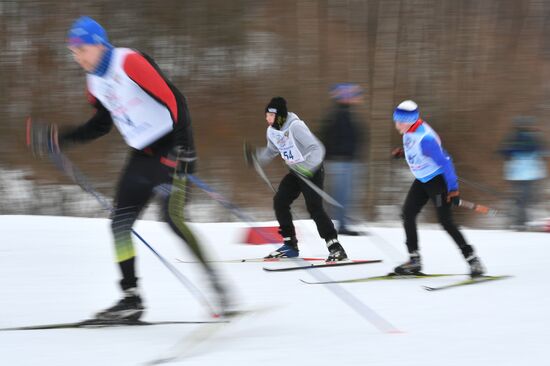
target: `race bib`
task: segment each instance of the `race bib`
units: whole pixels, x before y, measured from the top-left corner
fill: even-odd
[[[279,151],[282,158],[290,165],[300,163],[305,160],[297,147],[291,131],[289,129],[284,131],[280,131],[270,128],[268,134],[270,141],[276,146]]]

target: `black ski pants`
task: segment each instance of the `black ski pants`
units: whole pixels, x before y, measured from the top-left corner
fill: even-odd
[[[120,267],[122,274],[121,286],[123,290],[137,286],[137,278],[135,272],[135,251],[132,239],[132,227],[142,211],[153,196],[158,193],[163,202],[163,218],[174,232],[184,241],[194,254],[204,265],[208,272],[212,272],[205,261],[203,253],[196,238],[184,222],[184,206],[186,199],[187,184],[185,178],[174,178],[174,169],[162,164],[159,156],[151,156],[135,149],[131,154],[118,183],[111,223],[111,227],[115,244],[116,259]]]
[[[290,171],[282,180],[274,197],[274,209],[280,228],[280,232],[283,237],[292,237],[296,235],[291,212],[290,206],[299,196],[301,192],[304,197],[307,209],[311,217],[315,222],[319,235],[326,240],[337,238],[337,233],[333,223],[323,208],[323,202],[321,197],[299,177],[294,173]],[[317,186],[322,189],[324,181],[324,168],[321,166],[310,180]]]
[[[465,258],[469,256],[473,253],[473,249],[465,240],[452,218],[451,204],[446,201],[447,193],[446,183],[443,175],[438,175],[424,184],[417,179],[412,183],[404,204],[402,214],[406,236],[406,243],[409,253],[418,252],[418,241],[416,219],[421,210],[430,199],[435,206],[439,222],[456,243],[460,249]]]

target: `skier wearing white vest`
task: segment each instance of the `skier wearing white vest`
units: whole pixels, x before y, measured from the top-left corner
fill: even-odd
[[[407,262],[395,268],[394,273],[404,275],[412,275],[420,273],[422,268],[418,244],[416,218],[425,204],[430,200],[435,206],[439,222],[456,243],[470,267],[471,277],[483,275],[484,269],[472,246],[467,243],[452,219],[451,205],[458,206],[460,202],[457,177],[451,158],[442,146],[440,136],[424,121],[420,117],[417,104],[409,99],[398,105],[393,114],[396,129],[403,135],[403,148],[394,149],[392,153],[393,157],[405,157],[415,179],[410,188],[403,207],[402,217],[406,234],[406,243],[410,258]]]
[[[256,156],[259,164],[264,165],[270,162],[275,156],[280,155],[287,165],[290,171],[282,180],[274,197],[274,209],[279,225],[279,231],[284,239],[283,245],[275,251],[269,254],[266,258],[290,258],[299,256],[298,243],[290,209],[292,202],[302,193],[305,200],[307,209],[317,228],[319,234],[325,241],[330,254],[327,258],[327,262],[347,260],[347,254],[339,242],[334,225],[324,209],[321,196],[310,187],[303,179],[309,180],[319,188],[323,188],[324,175],[323,162],[325,150],[321,142],[314,136],[305,123],[294,113],[287,111],[287,104],[285,99],[281,97],[274,97],[265,108],[265,117],[268,124],[267,133],[267,146],[252,152],[248,146],[245,151],[248,164],[252,161],[252,153]]]
[[[32,147],[34,152],[42,155],[77,144],[87,142],[107,134],[114,124],[131,149],[129,158],[117,186],[111,225],[115,246],[116,260],[121,272],[120,286],[124,296],[117,304],[95,315],[98,319],[136,321],[143,315],[144,308],[138,289],[138,280],[135,270],[135,252],[131,236],[132,227],[149,200],[160,187],[164,197],[163,214],[171,229],[181,238],[200,261],[218,295],[222,313],[227,302],[225,291],[213,269],[208,263],[198,241],[184,221],[183,208],[187,186],[186,174],[194,171],[196,156],[190,115],[185,97],[162,73],[154,61],[144,54],[132,49],[112,47],[104,29],[94,19],[84,16],[75,21],[68,33],[68,47],[77,63],[86,71],[89,103],[95,108],[95,114],[83,125],[57,133],[56,125],[48,126],[52,140],[47,144]]]

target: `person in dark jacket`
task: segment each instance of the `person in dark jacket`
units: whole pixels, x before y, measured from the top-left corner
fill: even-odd
[[[367,126],[365,122],[359,119],[354,111],[354,107],[362,102],[362,90],[359,85],[348,83],[335,84],[331,89],[331,97],[334,102],[331,110],[322,122],[320,137],[326,149],[325,166],[327,178],[328,193],[343,206],[334,208],[335,214],[333,218],[338,221],[338,233],[342,235],[358,235],[358,232],[350,229],[348,216],[350,207],[353,203],[355,187],[354,182],[360,167],[359,160]]]

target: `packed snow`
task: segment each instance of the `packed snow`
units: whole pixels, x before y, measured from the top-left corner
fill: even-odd
[[[196,348],[187,357],[168,364],[220,366],[243,364],[268,366],[293,365],[415,365],[428,366],[549,365],[550,294],[546,271],[550,262],[550,234],[502,231],[464,230],[467,240],[474,245],[490,274],[514,276],[509,279],[433,292],[424,291],[421,285],[440,285],[462,279],[466,276],[346,284],[333,287],[303,284],[299,279],[314,280],[325,277],[336,279],[383,275],[406,258],[403,230],[399,227],[385,227],[367,224],[368,236],[340,238],[350,257],[356,259],[382,259],[383,263],[302,271],[267,273],[261,267],[291,265],[287,263],[220,263],[216,266],[232,290],[236,307],[262,310],[228,326]],[[3,239],[0,245],[0,328],[81,320],[116,302],[121,295],[117,287],[118,270],[114,263],[109,221],[104,219],[34,216],[1,216],[0,223]],[[204,325],[180,324],[137,327],[17,331],[0,331],[0,365],[110,366],[141,365],[174,352],[174,345]],[[138,274],[147,311],[143,320],[210,320],[208,313],[147,248],[135,240],[138,251]],[[241,223],[191,223],[213,260],[260,257],[275,249],[274,245],[251,245],[243,243],[247,226]],[[165,224],[152,221],[138,221],[135,230],[209,297],[213,295],[198,264],[179,264],[175,258],[193,260],[191,255]],[[467,273],[467,267],[457,248],[444,231],[432,226],[420,226],[420,243],[425,273]],[[301,256],[327,256],[327,249],[311,221],[298,221]],[[371,321],[377,316],[399,331],[389,332]],[[357,308],[350,307],[354,300],[362,304]]]

